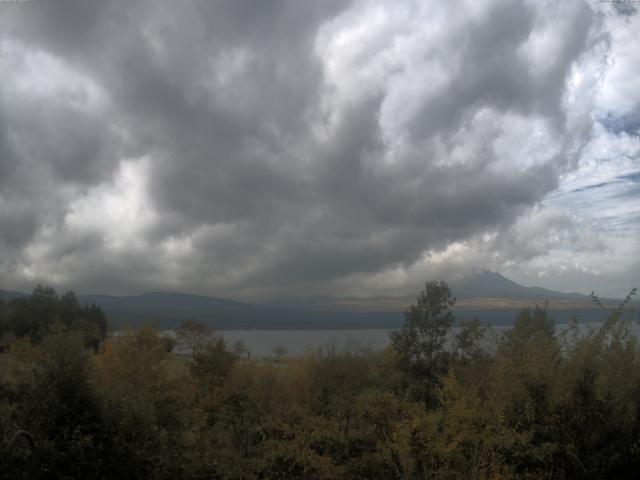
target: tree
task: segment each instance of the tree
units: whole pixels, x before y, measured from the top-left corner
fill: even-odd
[[[489,356],[484,344],[485,339],[489,330],[487,326],[483,325],[477,318],[463,324],[455,336],[455,350],[459,361],[463,363],[476,362],[485,359]]]
[[[186,346],[193,351],[207,343],[215,334],[214,330],[206,324],[193,320],[184,320],[175,332],[178,343]]]
[[[82,333],[85,346],[97,350],[100,344],[106,335],[107,326],[106,317],[100,308],[93,304],[81,307],[75,294],[71,290],[59,297],[53,288],[37,286],[30,297],[14,299],[7,305],[5,315],[6,319],[4,330],[11,333],[20,338],[28,337],[33,343],[38,343],[53,333],[63,331],[78,331]],[[0,322],[3,315],[0,311]]]
[[[60,319],[67,328],[73,328],[77,318],[80,314],[80,307],[76,296],[73,291],[68,291],[60,297],[58,302],[59,306]]]
[[[3,344],[2,339],[7,329],[6,320],[6,311],[4,299],[0,298],[0,353],[2,352],[3,348]]]
[[[279,362],[282,356],[283,356],[287,353],[287,349],[285,346],[281,345],[275,345],[272,349],[272,353],[274,354],[276,362]]]
[[[405,313],[405,322],[401,329],[391,332],[391,341],[393,349],[399,354],[399,366],[408,377],[410,392],[427,407],[432,406],[437,402],[437,387],[439,383],[439,378],[446,372],[449,355],[444,348],[447,336],[450,332],[454,318],[451,309],[456,302],[448,285],[442,281],[430,281],[425,283],[425,288],[420,294],[415,305],[411,305]]]
[[[208,342],[197,346],[193,351],[191,367],[191,371],[198,382],[205,390],[214,387],[220,386],[226,379],[229,375],[234,365],[237,358],[236,354],[228,350],[227,346],[222,336],[210,337]]]
[[[240,358],[246,355],[248,359],[250,356],[250,352],[249,348],[244,341],[240,339],[236,341],[233,345],[232,350],[235,355]]]
[[[168,355],[164,341],[150,326],[146,325],[137,331],[130,331],[107,342],[102,352],[95,358],[96,372],[94,381],[103,405],[105,428],[109,435],[109,450],[104,454],[108,464],[104,466],[104,478],[183,478],[176,473],[181,464],[178,458],[181,452],[183,411],[181,400],[184,388],[180,383],[174,385],[169,377],[166,361]]]
[[[106,318],[102,310],[97,306],[93,304],[83,307],[77,310],[76,316],[72,320],[70,329],[79,331],[82,333],[86,347],[97,351],[102,341],[106,338],[107,326]]]
[[[524,348],[533,343],[548,343],[557,344],[558,342],[555,332],[555,324],[548,314],[547,303],[542,307],[536,306],[533,310],[529,308],[524,308],[520,310],[515,320],[513,328],[505,332],[503,336],[502,348],[511,350],[514,355],[521,354]]]
[[[6,385],[8,397],[14,401],[14,430],[18,427],[28,430],[36,440],[38,463],[49,472],[48,478],[91,478],[101,461],[102,447],[106,440],[103,435],[100,400],[91,384],[92,364],[89,353],[85,350],[81,334],[77,332],[64,332],[47,336],[40,345],[34,346],[27,343],[15,344],[9,357],[10,371],[6,378],[12,380]]]
[[[34,290],[30,297],[13,299],[10,303],[10,309],[8,321],[8,327],[18,337],[29,337],[33,343],[37,343],[50,333],[53,325],[60,320],[58,313],[59,309],[59,302],[58,297],[54,289],[50,287],[45,287],[38,285]]]
[[[175,347],[177,342],[177,341],[174,337],[164,336],[165,337],[161,337],[165,347],[167,353],[171,353]]]

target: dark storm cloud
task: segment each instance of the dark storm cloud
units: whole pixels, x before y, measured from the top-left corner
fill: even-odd
[[[77,88],[64,87],[41,95],[22,89],[17,78],[3,88],[0,124],[0,241],[22,267],[29,266],[31,278],[16,272],[5,274],[5,280],[45,279],[57,267],[60,281],[109,291],[168,287],[251,296],[252,291],[284,296],[290,291],[311,296],[328,293],[331,282],[354,273],[374,273],[394,264],[409,266],[428,250],[492,229],[503,229],[557,186],[573,155],[572,141],[581,141],[586,132],[568,123],[563,105],[567,77],[574,61],[584,52],[594,17],[586,3],[570,2],[557,20],[528,2],[497,2],[478,15],[443,6],[445,17],[458,22],[457,30],[440,38],[439,46],[427,44],[394,55],[453,66],[433,94],[404,97],[414,112],[395,135],[385,126],[387,106],[395,101],[386,79],[401,74],[419,90],[426,80],[405,67],[375,73],[377,87],[351,89],[351,72],[330,72],[329,63],[344,56],[360,63],[351,71],[355,77],[399,39],[382,31],[374,49],[344,37],[338,48],[322,44],[341,23],[357,22],[385,4],[287,1],[165,2],[27,2],[13,9],[2,5],[1,35],[14,63],[26,62],[27,55],[39,55],[76,78]],[[535,163],[524,161],[517,136],[510,138],[504,123],[516,117],[525,133],[530,116],[560,146]],[[540,54],[540,45],[527,46],[538,31],[554,27],[562,22],[553,51]],[[94,226],[91,207],[96,216],[115,208],[123,224]],[[51,84],[46,67],[35,83]]]

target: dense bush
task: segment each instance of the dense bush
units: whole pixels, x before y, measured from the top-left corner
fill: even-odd
[[[77,316],[59,307],[63,301],[47,293],[25,312],[41,312],[45,321],[31,321],[0,359],[0,429],[5,436],[21,427],[30,431],[36,441],[37,469],[41,478],[334,479],[635,478],[640,467],[640,346],[632,332],[627,301],[600,328],[584,333],[575,324],[564,334],[558,333],[545,308],[524,309],[515,320],[514,328],[500,335],[474,321],[452,333],[451,294],[445,284],[428,284],[415,306],[408,309],[406,327],[393,335],[391,346],[384,352],[339,352],[332,348],[309,353],[305,358],[274,362],[246,361],[230,350],[221,337],[191,322],[180,334],[194,341],[194,354],[190,359],[168,353],[166,342],[148,327],[108,340],[96,354],[82,329],[70,328]],[[2,478],[13,478],[21,473],[3,446]]]

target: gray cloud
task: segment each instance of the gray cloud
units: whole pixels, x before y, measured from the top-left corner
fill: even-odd
[[[488,2],[464,9],[441,3],[404,2],[395,6],[379,2],[289,2],[134,2],[35,2],[1,7],[0,62],[15,68],[2,71],[0,123],[0,237],[2,281],[17,286],[36,281],[118,293],[167,288],[256,299],[339,295],[368,276],[375,279],[396,268],[427,274],[422,259],[457,242],[470,242],[488,232],[505,236],[491,246],[507,263],[516,258],[538,258],[555,245],[537,243],[511,233],[518,220],[543,201],[576,165],[592,135],[592,116],[571,103],[570,79],[577,67],[602,40],[598,13],[581,0],[545,6],[530,2]],[[413,290],[419,274],[408,273],[404,288]],[[488,255],[469,260],[487,264]]]

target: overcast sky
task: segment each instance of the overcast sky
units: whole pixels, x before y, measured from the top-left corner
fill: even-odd
[[[562,290],[623,296],[640,281],[640,4],[572,1],[299,1],[45,1],[0,2],[0,289],[30,289],[36,282],[87,292],[122,294],[159,290],[193,292],[254,301],[323,299],[350,296],[415,295],[429,278],[449,278],[484,269],[495,270],[519,282]]]

